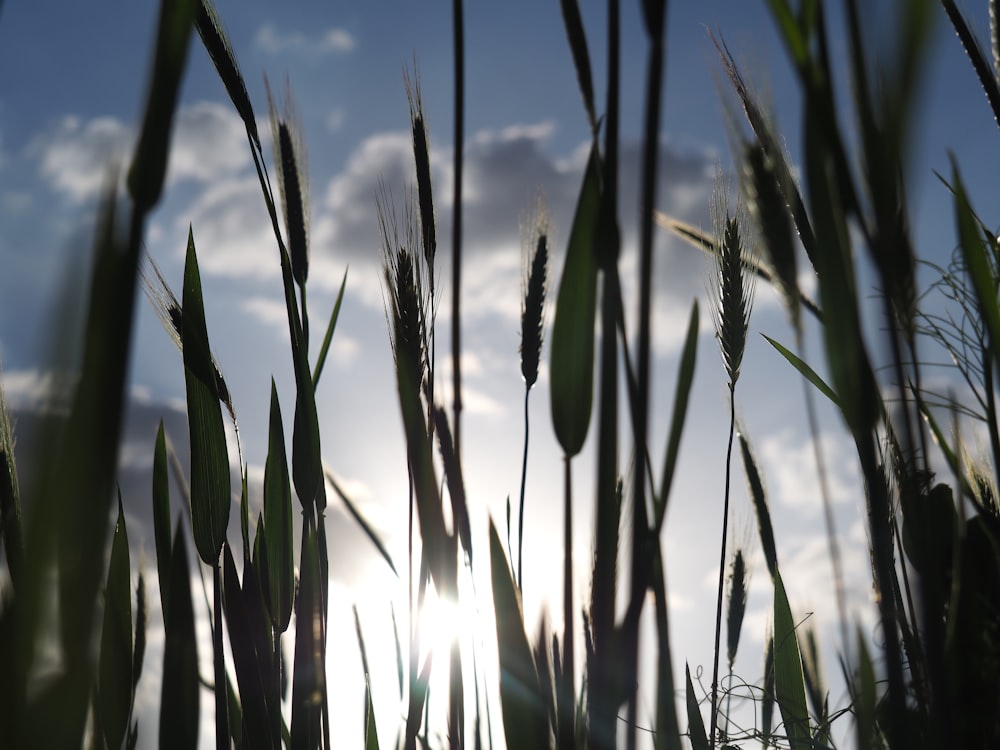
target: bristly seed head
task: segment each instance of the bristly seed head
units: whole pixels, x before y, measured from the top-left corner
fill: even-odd
[[[715,301],[715,327],[728,377],[730,391],[735,389],[746,344],[755,285],[755,275],[752,270],[753,261],[748,222],[743,204],[738,201],[734,213],[729,212],[727,191],[720,183],[716,189],[714,204],[715,231],[717,242],[714,255],[715,261],[715,272],[711,291]]]
[[[411,125],[417,182],[418,201],[422,246],[425,261],[432,274],[436,252],[436,232],[434,215],[428,141],[418,77],[415,84],[411,84],[409,77],[404,72],[404,82],[410,109]]]
[[[521,371],[528,389],[537,381],[541,351],[544,338],[544,311],[547,288],[548,260],[548,223],[544,209],[539,201],[539,207],[527,240],[523,264],[527,273],[522,280],[521,348]]]
[[[727,613],[727,655],[729,667],[731,672],[735,661],[744,615],[746,610],[748,589],[748,574],[743,549],[737,549],[732,564],[730,579],[730,586]]]

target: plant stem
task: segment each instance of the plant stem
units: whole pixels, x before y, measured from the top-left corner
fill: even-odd
[[[562,645],[563,654],[562,662],[561,683],[559,687],[558,714],[558,736],[557,747],[561,750],[575,750],[575,740],[574,723],[575,719],[574,700],[575,687],[574,662],[574,614],[572,590],[573,585],[572,556],[572,500],[571,477],[571,459],[568,455],[564,460],[565,469],[564,524],[564,590],[563,605],[564,631]]]
[[[457,465],[461,465],[461,353],[460,296],[462,261],[462,200],[464,133],[464,28],[462,0],[453,0],[455,86],[454,97],[454,144],[453,165],[454,179],[452,241],[453,271],[452,276],[452,335],[454,450]]]
[[[522,478],[520,492],[520,498],[518,522],[518,550],[517,573],[517,584],[520,591],[523,587],[523,576],[522,563],[524,511],[529,438],[529,400],[530,388],[526,387],[524,402],[524,438],[522,468]]]
[[[723,522],[719,570],[715,632],[713,677],[712,682],[710,733],[709,739],[711,748],[715,749],[718,708],[718,676],[721,634],[722,606],[724,586],[731,477],[731,459],[735,430],[735,399],[734,388],[731,384],[730,391],[730,427],[726,461]]]

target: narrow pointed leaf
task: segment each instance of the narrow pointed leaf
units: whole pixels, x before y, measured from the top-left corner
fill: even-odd
[[[550,345],[551,361],[550,374],[552,419],[556,435],[566,456],[574,456],[581,450],[587,434],[592,410],[597,276],[598,266],[593,242],[597,227],[600,203],[600,162],[596,140],[592,147],[577,206],[558,293]]]
[[[155,445],[152,475],[153,521],[161,610],[166,620],[170,572],[172,556],[171,551],[171,527],[166,443],[162,419],[158,427]]]
[[[699,309],[696,299],[692,306],[687,333],[681,355],[675,392],[673,409],[665,454],[659,494],[655,496],[655,527],[658,531],[662,528],[680,446],[681,437],[686,417],[689,398],[695,370],[699,325]]]
[[[283,632],[287,629],[292,611],[294,592],[294,561],[291,489],[285,447],[282,417],[275,384],[272,377],[268,453],[265,466],[264,483],[264,525],[267,554],[267,567],[261,569],[265,576],[272,623],[278,632]]]
[[[774,580],[774,653],[776,699],[792,750],[812,748],[801,658],[793,619],[780,573],[775,573]]]
[[[591,69],[587,43],[583,25],[577,0],[560,0],[560,4],[565,27],[573,58],[579,85],[583,99],[585,108],[592,131],[596,133],[597,127]]]
[[[773,579],[777,574],[778,566],[774,534],[763,485],[756,462],[753,456],[748,439],[742,432],[739,436],[741,453],[751,497],[757,518],[762,547],[768,571]]]
[[[227,632],[229,636],[239,692],[243,726],[246,730],[243,735],[244,746],[249,749],[270,747],[271,732],[268,721],[268,708],[265,696],[264,680],[259,667],[268,661],[270,654],[259,652],[256,648],[252,632],[253,622],[244,599],[230,547],[227,543],[223,550],[223,598]],[[235,717],[231,717],[234,728],[239,723]]]
[[[686,683],[686,702],[689,728],[688,732],[693,750],[706,750],[710,747],[698,700],[693,687],[689,666],[685,663]]]
[[[295,646],[293,673],[291,718],[291,744],[293,750],[310,750],[318,746],[321,740],[321,710],[325,690],[322,651],[323,624],[321,611],[320,566],[316,527],[308,518],[304,518],[301,546],[300,579],[298,595],[296,599]]]
[[[366,674],[365,701],[365,750],[379,750],[374,708],[372,700],[369,680]]]
[[[801,374],[837,407],[841,408],[840,400],[832,388],[804,361],[788,349],[770,337],[762,334],[765,339]]]
[[[128,727],[133,684],[132,673],[132,619],[129,552],[124,513],[119,492],[119,510],[112,541],[112,547],[108,570],[100,654],[97,710],[106,741],[110,747],[120,747]]]
[[[200,690],[194,616],[191,596],[190,579],[186,544],[179,523],[172,547],[171,576],[165,633],[163,672],[160,707],[159,744],[160,748],[193,749],[198,747]]]
[[[220,401],[210,349],[204,310],[201,283],[192,231],[189,229],[183,296],[183,351],[191,452],[191,505],[193,534],[200,557],[206,564],[214,565],[218,559],[225,536],[229,518],[231,499],[230,469]]]
[[[314,369],[312,378],[314,389],[318,384],[319,380],[324,367],[338,319],[346,286],[347,274],[347,270],[345,270],[335,303],[331,313],[324,339],[320,349]]]
[[[349,513],[359,525],[391,569],[398,578],[399,573],[383,541],[369,522],[361,513],[357,506],[344,491],[331,471],[325,468],[325,478],[330,483],[334,490],[344,503]]]
[[[542,696],[531,648],[525,633],[519,593],[514,583],[498,532],[490,520],[490,544],[494,607],[496,621],[500,679],[500,692],[504,729],[508,747],[529,750],[533,748],[547,748],[549,732],[544,710],[546,704]]]

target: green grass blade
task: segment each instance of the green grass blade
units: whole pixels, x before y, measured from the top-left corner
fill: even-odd
[[[338,319],[346,286],[347,275],[348,271],[345,270],[341,285],[334,305],[312,375],[313,387],[317,387],[329,350]]]
[[[964,17],[955,4],[954,0],[941,0],[941,4],[954,28],[971,63],[992,110],[995,121],[1000,125],[1000,86],[996,75],[989,64],[975,36],[970,29]]]
[[[2,368],[0,368],[0,529],[2,529],[2,545],[12,586],[15,591],[21,578],[24,555],[21,522],[20,497],[16,465],[14,458],[14,437],[13,426],[8,414],[3,387]]]
[[[374,708],[371,695],[370,681],[366,673],[365,678],[365,722],[364,726],[365,750],[379,750],[377,731]]]
[[[471,565],[473,557],[471,530],[461,465],[457,457],[446,412],[440,408],[434,408],[434,422],[452,509],[453,522],[463,549]]]
[[[686,703],[689,728],[688,734],[693,750],[707,750],[710,746],[697,697],[695,693],[690,673],[689,665],[685,664],[686,682]]]
[[[353,501],[347,495],[340,485],[331,471],[325,469],[325,479],[330,483],[334,490],[344,503],[348,511],[362,529],[391,569],[398,578],[399,573],[385,544],[372,526],[364,517]]]
[[[876,677],[874,668],[864,634],[858,629],[858,659],[854,707],[856,736],[858,750],[866,750],[881,747],[877,726],[879,709]]]
[[[764,334],[764,338],[802,375],[836,406],[841,409],[841,404],[837,395],[831,387],[804,361],[788,349],[770,337]]]
[[[133,688],[132,661],[133,656],[130,563],[127,532],[120,492],[118,502],[118,515],[113,536],[107,579],[100,652],[97,711],[100,724],[109,747],[119,747],[124,739],[130,714]]]
[[[191,457],[191,504],[193,535],[200,557],[206,564],[213,565],[217,562],[226,533],[231,505],[231,485],[229,459],[214,366],[212,360],[204,311],[201,283],[192,231],[189,229],[183,293],[183,353],[188,411]]]
[[[190,575],[186,543],[178,523],[172,547],[171,576],[165,632],[163,672],[161,691],[159,731],[159,744],[160,748],[193,749],[198,747],[199,724],[199,681],[197,644],[190,585]]]
[[[268,453],[265,466],[264,483],[264,524],[267,555],[266,582],[272,622],[278,633],[284,632],[288,627],[294,599],[294,561],[291,488],[285,448],[283,424],[276,387],[272,377]]]
[[[1000,372],[1000,307],[997,295],[995,274],[986,253],[984,238],[977,229],[977,222],[953,155],[952,158],[952,180],[955,191],[955,217],[961,249],[976,296],[976,304],[989,338],[990,346],[998,372]]]
[[[291,714],[291,750],[311,750],[321,743],[321,717],[322,697],[325,692],[325,669],[322,657],[323,622],[321,609],[320,566],[317,532],[313,522],[304,516],[301,546],[300,579],[299,592],[296,601],[296,625]]]
[[[147,607],[144,577],[140,569],[135,595],[135,610],[136,616],[134,645],[132,659],[132,691],[133,699],[141,676],[145,653],[147,620]]]
[[[254,619],[249,609],[254,606],[253,597],[257,598],[256,607],[260,607],[259,592],[242,590],[230,547],[227,543],[223,550],[223,598],[227,632],[232,649],[233,663],[235,668],[242,716],[242,723],[235,716],[230,717],[233,728],[242,724],[244,745],[248,749],[270,747],[271,732],[268,719],[269,709],[266,699],[264,680],[260,667],[269,661],[270,654],[256,649],[252,629]],[[253,564],[249,563],[244,572],[245,578]]]
[[[776,699],[792,750],[807,750],[812,747],[801,658],[793,619],[780,574],[776,572],[774,578],[774,654]]]
[[[681,750],[680,728],[677,715],[676,698],[669,635],[668,611],[669,607],[665,585],[662,550],[657,548],[654,563],[654,573],[651,586],[654,596],[657,645],[657,696],[656,729],[657,737],[656,748],[664,750]]]
[[[514,583],[498,532],[491,519],[490,531],[491,572],[496,623],[500,678],[500,696],[507,747],[527,750],[549,747],[549,731],[545,714],[545,702],[541,693],[531,649],[524,628],[520,596]]]
[[[586,38],[577,0],[560,0],[563,19],[573,58],[579,85],[588,119],[592,132],[596,133],[598,125],[595,111],[594,96],[590,60]]]
[[[742,432],[739,436],[742,457],[751,497],[758,520],[758,525],[762,548],[769,573],[773,579],[777,575],[778,567],[775,540],[768,507],[762,481],[747,438]]]
[[[161,420],[158,427],[154,451],[154,458],[152,476],[153,521],[161,610],[165,620],[167,611],[169,580],[172,556],[171,551],[171,528],[167,458],[164,428]]]
[[[655,526],[657,535],[663,524],[680,446],[681,436],[683,431],[695,369],[699,326],[699,307],[696,299],[692,305],[687,333],[681,355],[675,392],[673,409],[661,477],[660,492],[654,497],[655,509]]]
[[[171,131],[181,81],[184,71],[195,12],[196,0],[164,0],[161,4],[152,76],[145,108],[143,123],[127,180],[128,188],[140,213],[147,213],[159,200],[165,179]]]
[[[600,198],[600,163],[596,140],[592,147],[577,206],[558,293],[550,344],[551,362],[550,373],[552,418],[556,435],[566,456],[571,457],[580,452],[586,437],[592,409],[597,276],[598,270],[593,242],[599,214]]]

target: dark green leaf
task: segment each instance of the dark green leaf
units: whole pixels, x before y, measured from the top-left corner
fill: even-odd
[[[322,736],[320,722],[325,686],[325,666],[323,662],[323,623],[321,605],[320,563],[316,528],[309,517],[304,517],[301,545],[300,580],[296,602],[295,641],[291,717],[291,750],[311,750],[319,745]]]
[[[573,58],[579,84],[585,107],[592,132],[597,133],[597,120],[595,112],[594,97],[590,62],[586,38],[577,0],[560,0],[562,14]]]
[[[318,384],[326,359],[339,316],[340,311],[346,285],[347,275],[347,270],[345,270],[341,285],[333,308],[331,314],[323,341],[312,376],[314,389]]]
[[[840,401],[831,387],[805,362],[785,347],[764,334],[764,338],[801,374],[835,405],[841,407]]]
[[[374,709],[372,701],[369,678],[366,673],[365,678],[365,724],[364,728],[365,736],[365,750],[379,750]]]
[[[271,654],[256,649],[252,631],[253,622],[247,607],[229,545],[225,544],[223,550],[223,584],[224,608],[239,692],[243,724],[246,730],[244,734],[244,746],[249,749],[270,747],[271,734],[268,721],[269,712],[265,695],[264,680],[259,667],[269,660]],[[233,716],[232,726],[238,725]]]
[[[271,393],[268,453],[265,466],[264,483],[264,526],[267,554],[266,582],[272,622],[278,633],[286,631],[290,619],[294,595],[294,561],[291,489],[285,447],[282,417],[276,388],[272,377]]]
[[[154,451],[152,478],[153,519],[159,590],[160,594],[161,610],[166,621],[170,571],[172,556],[171,552],[169,486],[165,435],[162,419],[159,424]]]
[[[794,622],[780,574],[776,572],[774,576],[774,654],[776,699],[792,750],[807,750],[812,747],[809,729],[809,723],[801,659]]]
[[[177,102],[178,93],[186,62],[191,31],[195,15],[196,0],[163,0],[161,4],[153,69],[142,126],[128,177],[128,187],[137,207],[145,214],[159,201],[165,177],[170,141],[170,133]]]
[[[164,657],[160,707],[159,744],[160,748],[197,749],[199,732],[199,705],[200,693],[197,647],[186,544],[178,523],[172,547],[171,577],[165,627]]]
[[[211,355],[204,310],[201,283],[192,231],[189,229],[183,293],[183,348],[191,453],[191,503],[193,534],[200,557],[206,564],[213,565],[217,562],[226,535],[231,503],[230,466],[215,371]]]
[[[681,356],[675,392],[674,403],[664,460],[659,494],[654,496],[655,508],[655,527],[658,533],[663,523],[675,469],[695,370],[699,324],[699,309],[696,299],[692,306],[687,334]]]
[[[549,731],[544,710],[546,704],[542,696],[530,645],[525,633],[519,592],[514,584],[498,533],[491,519],[490,526],[490,543],[494,606],[496,622],[500,680],[500,696],[507,747],[529,749],[534,748],[548,748]]]
[[[118,504],[119,510],[114,533],[108,571],[101,643],[97,710],[100,723],[109,746],[116,748],[121,745],[128,727],[133,687],[132,670],[132,620],[129,549],[124,513],[119,492]]]
[[[325,469],[325,476],[327,480],[344,503],[350,514],[359,525],[379,552],[394,574],[398,577],[398,572],[388,551],[383,542],[369,522],[364,518],[355,504],[346,494],[337,481],[331,471]]]
[[[742,457],[751,497],[757,517],[760,538],[768,570],[772,578],[777,574],[778,568],[774,535],[763,485],[749,442],[745,435],[741,432],[739,437]]]
[[[550,399],[553,423],[556,435],[566,456],[573,457],[581,450],[588,431],[593,399],[594,348],[597,280],[598,267],[593,243],[599,215],[600,199],[600,163],[596,140],[592,147],[577,206],[558,294],[551,338]]]
[[[689,666],[685,663],[686,683],[686,701],[689,729],[689,736],[693,750],[707,750],[709,743],[698,700],[693,687]]]

